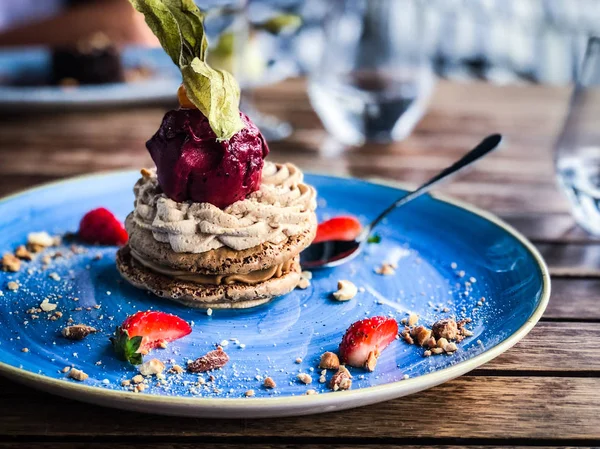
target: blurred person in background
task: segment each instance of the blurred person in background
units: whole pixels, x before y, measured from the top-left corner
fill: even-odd
[[[134,11],[128,0],[0,0],[0,46],[46,45],[54,47],[72,44],[98,32],[104,33],[114,44],[126,44],[154,45],[158,42],[149,28],[145,25],[143,16]]]

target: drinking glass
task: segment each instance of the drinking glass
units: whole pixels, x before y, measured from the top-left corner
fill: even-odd
[[[385,142],[402,139],[410,133],[423,114],[434,83],[434,77],[429,59],[425,53],[423,36],[424,4],[419,0],[335,0],[325,23],[325,45],[320,65],[311,75],[309,83],[309,94],[312,105],[330,134],[344,144],[359,145],[367,141]]]
[[[600,37],[593,37],[589,39],[581,71],[572,95],[569,112],[562,131],[555,146],[555,165],[557,177],[560,185],[570,202],[574,217],[578,224],[592,234],[600,235]]]

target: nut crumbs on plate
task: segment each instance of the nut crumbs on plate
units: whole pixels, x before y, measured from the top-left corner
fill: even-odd
[[[326,352],[322,354],[319,365],[319,368],[336,370],[339,368],[340,364],[337,354],[330,352]]]
[[[339,369],[333,376],[330,381],[329,387],[334,391],[343,390],[347,390],[351,388],[352,382],[352,377],[350,373],[344,365],[340,365]]]
[[[79,381],[85,381],[89,376],[84,372],[83,371],[76,368],[71,368],[68,373],[67,376],[72,379]]]
[[[62,329],[62,336],[68,339],[73,340],[81,340],[88,336],[88,335],[97,331],[94,327],[82,324],[77,324],[79,325],[74,325],[68,326]]]
[[[138,369],[141,375],[147,376],[152,375],[156,375],[161,373],[164,371],[165,367],[164,363],[154,357],[153,359],[149,360],[139,365]]]
[[[266,388],[272,389],[276,387],[276,384],[274,380],[270,377],[267,377],[264,379],[263,386]]]
[[[388,263],[383,263],[381,266],[376,268],[375,271],[376,274],[384,275],[386,276],[395,274],[395,268],[392,264]]]
[[[2,268],[4,271],[17,272],[21,269],[21,260],[12,254],[7,252],[2,258]]]
[[[309,384],[312,382],[312,378],[309,374],[305,373],[301,373],[297,375],[297,379],[301,382],[305,384]]]

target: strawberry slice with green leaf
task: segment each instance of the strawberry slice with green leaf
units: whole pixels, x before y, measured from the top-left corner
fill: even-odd
[[[352,324],[346,332],[339,347],[339,353],[341,362],[354,367],[364,367],[371,371],[375,368],[376,361],[380,354],[398,335],[398,324],[395,319],[381,316],[376,316],[358,321]]]
[[[189,324],[184,320],[174,315],[158,311],[146,311],[144,312],[138,312],[128,317],[117,329],[115,335],[111,340],[114,349],[118,357],[135,365],[141,364],[143,355],[165,343],[173,341],[190,334],[192,330]]]
[[[358,219],[352,216],[338,216],[325,221],[318,225],[316,236],[313,243],[317,243],[321,241],[337,240],[350,241],[358,237],[362,229],[362,226]]]

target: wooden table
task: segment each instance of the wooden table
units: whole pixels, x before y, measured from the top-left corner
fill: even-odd
[[[0,380],[0,449],[16,447],[29,442],[46,442],[45,448],[126,448],[137,445],[150,449],[187,448],[202,444],[223,449],[246,446],[265,448],[322,448],[395,447],[405,445],[465,446],[600,445],[600,345],[595,338],[600,334],[600,242],[575,227],[566,201],[556,188],[552,164],[552,145],[564,117],[569,90],[545,87],[495,87],[483,84],[439,84],[428,113],[410,138],[394,145],[365,147],[338,155],[322,149],[326,135],[306,99],[303,80],[294,80],[258,93],[262,108],[293,122],[297,131],[290,141],[272,145],[272,160],[289,160],[308,170],[363,177],[382,177],[418,183],[451,162],[483,136],[496,131],[506,135],[505,148],[479,164],[476,170],[444,188],[444,192],[495,212],[529,237],[542,252],[553,274],[551,300],[543,319],[521,343],[494,361],[458,379],[428,391],[386,403],[333,414],[285,419],[216,421],[153,416],[102,408],[47,395],[5,380]],[[151,165],[143,143],[157,129],[165,108],[157,108],[44,115],[11,116],[0,118],[0,194],[6,194],[39,183],[86,172]]]

